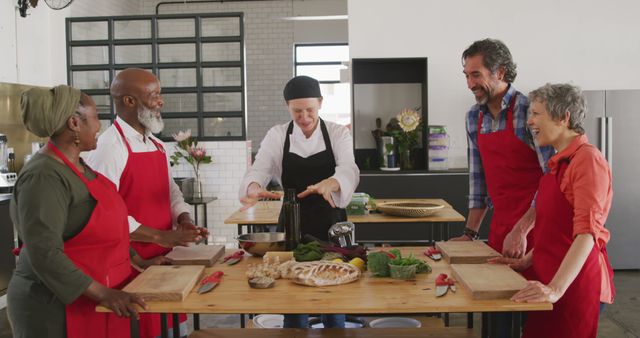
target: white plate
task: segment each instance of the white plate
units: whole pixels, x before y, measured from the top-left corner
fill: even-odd
[[[346,322],[345,320],[345,328],[362,328],[363,325],[360,323],[352,322],[347,320]],[[324,324],[322,322],[318,322],[318,323],[311,325],[311,328],[317,329],[318,328],[324,328]]]
[[[253,317],[253,323],[255,327],[262,328],[283,328],[284,319],[284,315],[274,314],[261,314]]]
[[[388,317],[376,319],[370,322],[369,325],[372,328],[421,328],[421,322],[417,320],[412,318],[400,317]]]
[[[381,167],[380,170],[385,171],[398,171],[402,168],[398,167],[389,168],[387,167]]]

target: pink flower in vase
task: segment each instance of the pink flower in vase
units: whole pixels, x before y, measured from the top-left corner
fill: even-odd
[[[198,162],[202,161],[206,156],[206,150],[202,147],[193,147],[188,150],[190,156],[192,156],[195,161]]]

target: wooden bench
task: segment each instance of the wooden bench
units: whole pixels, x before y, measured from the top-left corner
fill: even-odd
[[[385,338],[477,338],[472,329],[460,327],[447,327],[445,328],[383,328],[374,329],[370,328],[356,329],[238,329],[232,328],[206,329],[195,331],[188,336],[188,338],[374,338],[378,337]]]

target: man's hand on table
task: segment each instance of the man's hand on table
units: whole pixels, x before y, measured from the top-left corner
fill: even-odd
[[[521,272],[529,268],[532,264],[532,255],[526,255],[521,258],[500,257],[490,258],[487,262],[491,264],[503,264],[507,265],[511,268],[516,271]]]
[[[514,229],[508,233],[504,240],[502,253],[504,257],[519,258],[523,257],[526,252],[527,240],[526,235]]]
[[[463,235],[449,239],[449,241],[472,241],[472,239],[466,235],[464,233]]]

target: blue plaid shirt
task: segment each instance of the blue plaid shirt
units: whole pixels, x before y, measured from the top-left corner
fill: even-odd
[[[529,105],[527,96],[517,91],[511,83],[502,101],[502,109],[495,120],[486,106],[481,106],[477,104],[472,106],[466,117],[466,127],[468,140],[469,160],[469,184],[470,188],[469,197],[469,208],[483,208],[486,206],[493,207],[487,192],[485,175],[481,160],[481,156],[478,147],[478,121],[481,108],[484,113],[481,129],[481,134],[504,130],[506,127],[506,116],[510,99],[517,93],[515,105],[513,113],[514,131],[517,137],[532,148],[536,150],[541,167],[546,173],[547,169],[546,164],[549,159],[555,152],[552,146],[538,147],[527,126],[527,116]]]

